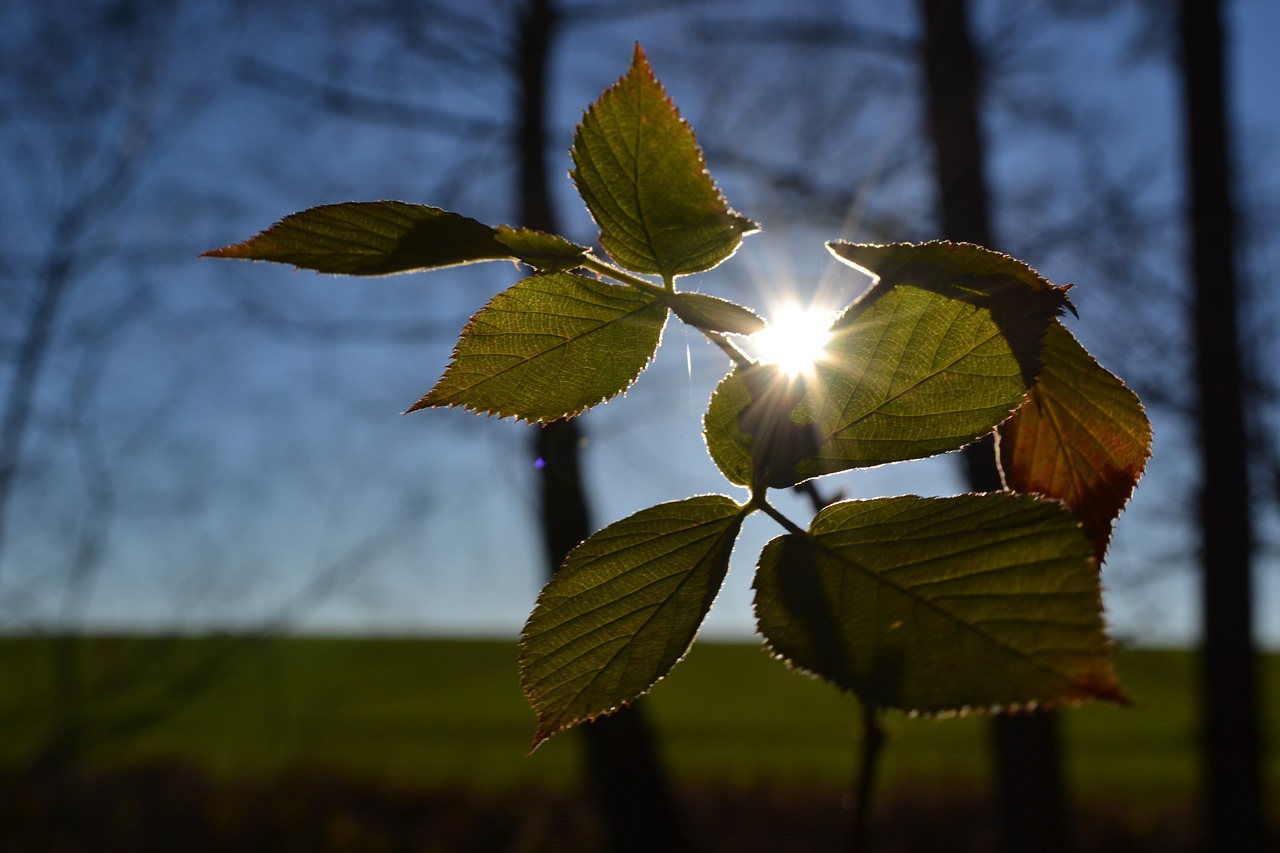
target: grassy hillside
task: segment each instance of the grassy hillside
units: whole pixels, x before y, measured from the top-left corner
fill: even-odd
[[[269,779],[282,774],[330,770],[355,778],[408,784],[498,790],[531,784],[566,787],[575,781],[579,746],[573,734],[558,736],[526,758],[534,720],[518,689],[514,641],[295,639],[258,640],[97,638],[79,645],[81,696],[78,720],[91,766],[107,768],[148,760],[177,758],[199,766],[216,778]],[[853,700],[819,683],[790,673],[754,646],[702,643],[643,703],[656,723],[668,763],[684,782],[844,788],[855,764],[857,708]],[[1148,805],[1180,801],[1193,791],[1195,760],[1194,656],[1183,651],[1125,651],[1118,656],[1122,679],[1135,704],[1131,708],[1087,707],[1063,715],[1071,785],[1081,798],[1123,798]],[[935,721],[892,715],[885,769],[888,784],[933,789],[955,782],[979,782],[987,776],[986,727],[981,717]],[[0,764],[13,766],[47,740],[58,718],[54,674],[57,648],[52,640],[0,640]],[[1280,658],[1266,660],[1268,707],[1280,709]],[[1280,742],[1280,714],[1270,713],[1269,741]],[[1280,762],[1273,749],[1267,769],[1273,783],[1280,779]]]

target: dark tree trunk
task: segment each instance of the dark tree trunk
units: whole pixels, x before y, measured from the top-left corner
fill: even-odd
[[[690,849],[650,730],[637,706],[631,706],[583,727],[588,783],[600,810],[609,850],[621,853],[661,850],[680,851]],[[558,231],[549,189],[545,157],[546,129],[546,68],[557,26],[556,12],[552,0],[529,0],[521,16],[518,53],[520,90],[519,117],[519,195],[520,217],[522,225],[554,233]],[[576,420],[561,420],[539,427],[534,444],[540,479],[540,518],[549,577],[561,564],[571,549],[593,532],[580,469],[581,431]]]
[[[965,0],[919,0],[924,33],[923,48],[926,96],[943,230],[947,238],[992,247],[983,139],[979,115],[979,71],[969,32]],[[1009,853],[1060,853],[1070,848],[1056,716],[1049,711],[996,716],[992,723],[996,761],[997,801],[1003,849]],[[991,436],[965,449],[963,459],[970,488],[976,491],[995,491],[1002,488]]]
[[[1206,821],[1213,850],[1247,853],[1261,849],[1262,835],[1255,658],[1252,633],[1251,592],[1252,533],[1247,468],[1247,447],[1239,335],[1234,223],[1224,71],[1222,13],[1218,0],[1181,0],[1180,7],[1181,55],[1193,295],[1192,323],[1195,345],[1202,483],[1199,502],[1203,588],[1203,672]]]

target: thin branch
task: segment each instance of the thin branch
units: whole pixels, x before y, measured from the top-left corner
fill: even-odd
[[[458,335],[458,320],[399,322],[370,318],[350,317],[334,320],[291,316],[264,301],[250,297],[239,299],[238,307],[245,321],[280,337],[311,343],[321,341],[327,343],[350,344],[379,343],[412,344],[453,339]]]
[[[311,79],[253,57],[241,61],[236,70],[237,78],[251,85],[283,96],[293,101],[306,100],[313,106],[356,120],[439,133],[453,138],[470,140],[476,137],[501,132],[504,124],[495,120],[452,112],[424,105],[355,92],[324,81]]]
[[[887,734],[881,723],[879,710],[873,705],[862,703],[863,717],[862,749],[855,783],[853,813],[851,821],[848,848],[851,853],[864,853],[869,847],[871,807],[880,760],[887,738]]]
[[[853,24],[840,24],[826,19],[796,22],[793,18],[745,20],[738,19],[707,19],[699,22],[695,30],[697,38],[719,44],[730,42],[746,45],[776,46],[791,49],[799,47],[811,49],[859,50],[907,61],[915,61],[920,47],[917,40],[885,29]]]
[[[613,0],[596,0],[563,9],[560,14],[563,22],[568,26],[603,24],[611,24],[621,21],[633,22],[639,17],[674,11],[687,13],[690,9],[699,5],[714,5],[722,0],[649,0],[642,4],[620,4]]]
[[[116,512],[117,494],[112,470],[90,416],[92,411],[88,407],[100,385],[106,361],[99,352],[85,352],[69,393],[75,452],[86,490],[86,510],[80,524],[76,548],[65,586],[59,621],[62,625],[70,625],[74,616],[82,611],[91,594],[93,582],[101,567],[112,518]]]

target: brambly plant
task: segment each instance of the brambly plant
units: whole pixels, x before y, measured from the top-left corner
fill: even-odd
[[[835,257],[872,275],[875,283],[828,325],[815,356],[799,365],[751,358],[735,339],[768,334],[769,323],[747,307],[684,288],[685,281],[726,261],[757,224],[731,210],[706,169],[699,146],[637,47],[630,70],[588,109],[574,137],[572,180],[600,229],[600,252],[553,234],[487,224],[438,208],[395,201],[333,204],[292,214],[245,242],[208,252],[207,256],[273,261],[326,273],[375,276],[485,261],[516,261],[532,272],[484,306],[465,326],[444,375],[409,411],[450,406],[538,423],[570,418],[623,393],[650,364],[671,313],[719,346],[731,363],[702,420],[707,450],[727,481],[748,491],[745,503],[716,493],[656,505],[604,527],[577,546],[542,592],[521,637],[520,676],[537,721],[533,746],[576,724],[610,713],[646,692],[683,659],[725,579],[736,537],[747,515],[764,512],[785,531],[765,546],[756,566],[754,611],[763,641],[782,660],[857,695],[867,709],[929,714],[1123,701],[1103,620],[1099,571],[1114,526],[1150,455],[1151,430],[1138,397],[1094,360],[1058,319],[1069,305],[1066,288],[1052,285],[1023,262],[969,243],[826,244]],[[801,526],[775,508],[768,494],[827,475],[951,452],[995,431],[1005,490],[948,497],[898,496],[834,502]]]

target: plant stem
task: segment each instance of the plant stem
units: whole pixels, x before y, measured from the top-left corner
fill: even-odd
[[[849,834],[848,850],[852,853],[864,853],[868,848],[870,816],[870,808],[879,761],[887,736],[880,719],[879,708],[869,704],[863,704],[863,746],[854,791],[855,800]]]
[[[750,366],[756,362],[722,333],[701,329],[704,336],[723,351],[738,368],[745,368]]]
[[[793,487],[795,491],[808,497],[816,515],[828,506],[842,499],[842,492],[838,491],[829,496],[822,493],[818,488],[813,480],[808,480]]]
[[[582,266],[598,274],[630,286],[655,297],[671,307],[676,297],[673,281],[668,280],[665,287],[660,287],[645,279],[630,274],[587,253],[583,259]],[[700,328],[705,337],[722,350],[736,366],[744,368],[755,363],[753,359],[732,342],[722,333]]]
[[[811,540],[809,533],[784,515],[778,510],[770,504],[762,497],[757,501],[753,495],[752,504],[763,511],[783,527],[790,533]]]
[[[863,703],[863,730],[862,735],[863,745],[854,788],[854,804],[848,839],[848,850],[852,853],[864,853],[868,848],[870,808],[880,756],[887,737],[880,721],[879,709],[874,705]],[[751,504],[758,507],[793,534],[802,536],[822,550],[828,550],[815,540],[805,531],[762,498],[758,501],[753,497]],[[810,498],[816,513],[834,501],[821,493],[811,480],[794,487]]]
[[[583,257],[582,266],[598,274],[633,287],[649,294],[660,298],[667,295],[667,290],[646,279],[628,273],[621,269],[599,259],[588,253]]]

